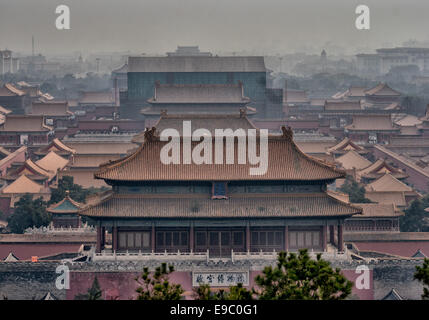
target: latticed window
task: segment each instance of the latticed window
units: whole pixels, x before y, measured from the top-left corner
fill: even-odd
[[[212,193],[212,199],[227,199],[227,183],[225,182],[213,182]]]

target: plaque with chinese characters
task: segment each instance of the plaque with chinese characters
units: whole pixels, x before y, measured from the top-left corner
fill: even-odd
[[[207,284],[213,287],[226,287],[234,285],[241,283],[245,286],[249,285],[249,271],[236,271],[232,272],[226,271],[219,272],[219,271],[214,272],[202,271],[200,272],[195,270],[192,274],[192,280],[193,286],[198,286],[201,284]]]

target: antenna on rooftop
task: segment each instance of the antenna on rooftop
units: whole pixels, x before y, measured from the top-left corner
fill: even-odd
[[[35,47],[34,40],[34,35],[32,35],[32,62],[34,62]]]

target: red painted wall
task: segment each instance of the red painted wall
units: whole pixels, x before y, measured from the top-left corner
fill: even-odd
[[[110,300],[126,300],[135,299],[137,295],[135,290],[139,287],[135,279],[140,273],[132,272],[70,272],[70,288],[66,293],[66,298],[72,301],[77,294],[86,293],[91,286],[96,275],[103,293],[103,299]],[[186,300],[192,299],[192,276],[191,272],[182,272],[173,272],[169,277],[171,283],[180,283],[185,291]],[[372,271],[370,269],[370,289],[358,289],[354,286],[351,294],[361,300],[372,300],[374,296],[373,279]],[[343,270],[342,272],[346,278],[354,282],[359,275],[355,270]],[[250,271],[250,287],[255,286],[254,279],[257,275],[262,273],[259,271]]]
[[[0,261],[6,258],[11,251],[15,256],[21,260],[30,260],[32,256],[44,257],[58,254],[63,253],[77,253],[81,245],[82,244],[46,244],[30,243],[14,244],[0,243]]]

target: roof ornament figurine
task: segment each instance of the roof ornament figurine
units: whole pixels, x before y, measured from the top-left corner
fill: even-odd
[[[152,129],[146,128],[146,129],[144,133],[145,141],[154,141],[155,134],[156,128],[154,127],[150,128]]]
[[[240,118],[247,116],[246,115],[246,109],[244,108],[240,108]]]
[[[286,138],[291,141],[293,140],[293,129],[292,131],[291,127],[282,126],[281,128],[282,132],[282,136]]]
[[[163,116],[167,116],[167,110],[165,109],[161,109],[160,115]]]

